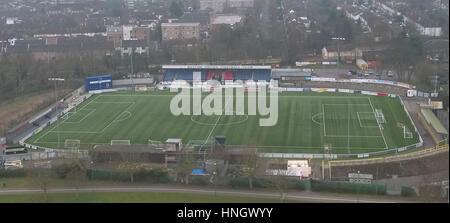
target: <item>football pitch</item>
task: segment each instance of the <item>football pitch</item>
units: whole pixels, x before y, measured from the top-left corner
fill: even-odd
[[[358,94],[301,92],[283,92],[278,94],[278,120],[275,126],[259,126],[259,120],[268,116],[227,114],[219,115],[173,115],[170,111],[170,102],[176,94],[165,91],[152,91],[148,92],[121,92],[97,94],[91,97],[54,123],[30,138],[26,142],[33,145],[51,148],[63,148],[67,139],[79,140],[83,148],[90,148],[100,144],[110,144],[112,140],[128,141],[132,144],[148,145],[149,140],[164,142],[169,138],[177,138],[182,139],[183,144],[213,140],[215,136],[226,136],[226,145],[236,148],[260,148],[263,152],[284,153],[309,153],[318,154],[327,153],[324,148],[331,148],[333,154],[352,154],[367,153],[402,147],[419,142],[419,138],[399,99]],[[412,137],[405,137],[402,125],[412,133]],[[245,94],[245,114],[247,114],[249,97]],[[225,95],[223,102],[227,104]],[[201,96],[206,97],[207,92]]]

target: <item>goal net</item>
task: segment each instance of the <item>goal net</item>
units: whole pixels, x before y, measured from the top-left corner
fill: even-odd
[[[409,139],[413,138],[413,135],[411,131],[405,126],[403,126],[403,134],[405,139]]]
[[[76,150],[80,148],[80,140],[76,139],[66,139],[65,141],[64,148],[67,149]]]
[[[212,147],[213,143],[213,141],[209,139],[210,140],[191,140],[186,144],[186,148],[192,148],[190,149],[198,150],[207,147]]]
[[[148,142],[148,146],[154,147],[163,146],[163,143],[159,141],[149,139]]]
[[[375,109],[375,115],[376,119],[379,124],[384,123],[386,122],[385,117],[381,109]]]
[[[111,144],[112,146],[117,145],[124,145],[129,146],[130,144],[130,140],[111,140]]]
[[[135,91],[147,91],[148,89],[146,85],[136,85],[135,87]]]

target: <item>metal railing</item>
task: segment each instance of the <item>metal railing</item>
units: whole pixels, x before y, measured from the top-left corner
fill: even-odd
[[[409,153],[393,155],[391,156],[371,158],[364,159],[350,160],[336,160],[328,161],[328,166],[329,174],[330,180],[332,176],[332,170],[331,172],[333,166],[347,166],[362,165],[382,163],[393,162],[416,159],[428,156],[447,151],[449,150],[449,144],[438,146]]]

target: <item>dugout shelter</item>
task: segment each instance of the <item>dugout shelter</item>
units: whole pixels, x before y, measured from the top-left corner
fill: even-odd
[[[202,81],[215,80],[220,82],[240,80],[244,81],[251,80],[257,81],[261,80],[270,81],[271,77],[271,66],[235,65],[163,65],[162,67],[165,73],[163,80],[165,82],[170,82],[178,80],[191,81],[195,78],[201,79]]]
[[[88,77],[85,79],[86,85],[86,91],[101,90],[105,89],[109,89],[113,88],[112,76],[110,75],[103,75],[99,76],[92,76]]]

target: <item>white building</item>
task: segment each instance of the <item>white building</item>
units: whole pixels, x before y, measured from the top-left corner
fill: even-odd
[[[233,8],[253,8],[254,6],[254,0],[228,0],[228,7]]]
[[[131,38],[132,34],[131,35],[133,28],[136,26],[125,25],[122,27],[123,35],[123,40],[129,40],[133,39]]]
[[[227,26],[233,27],[242,21],[242,17],[238,15],[217,15],[213,20],[211,23],[213,26],[220,25],[229,25]]]
[[[200,9],[203,10],[209,9],[213,11],[215,13],[222,13],[224,9],[226,1],[227,0],[200,0]]]

